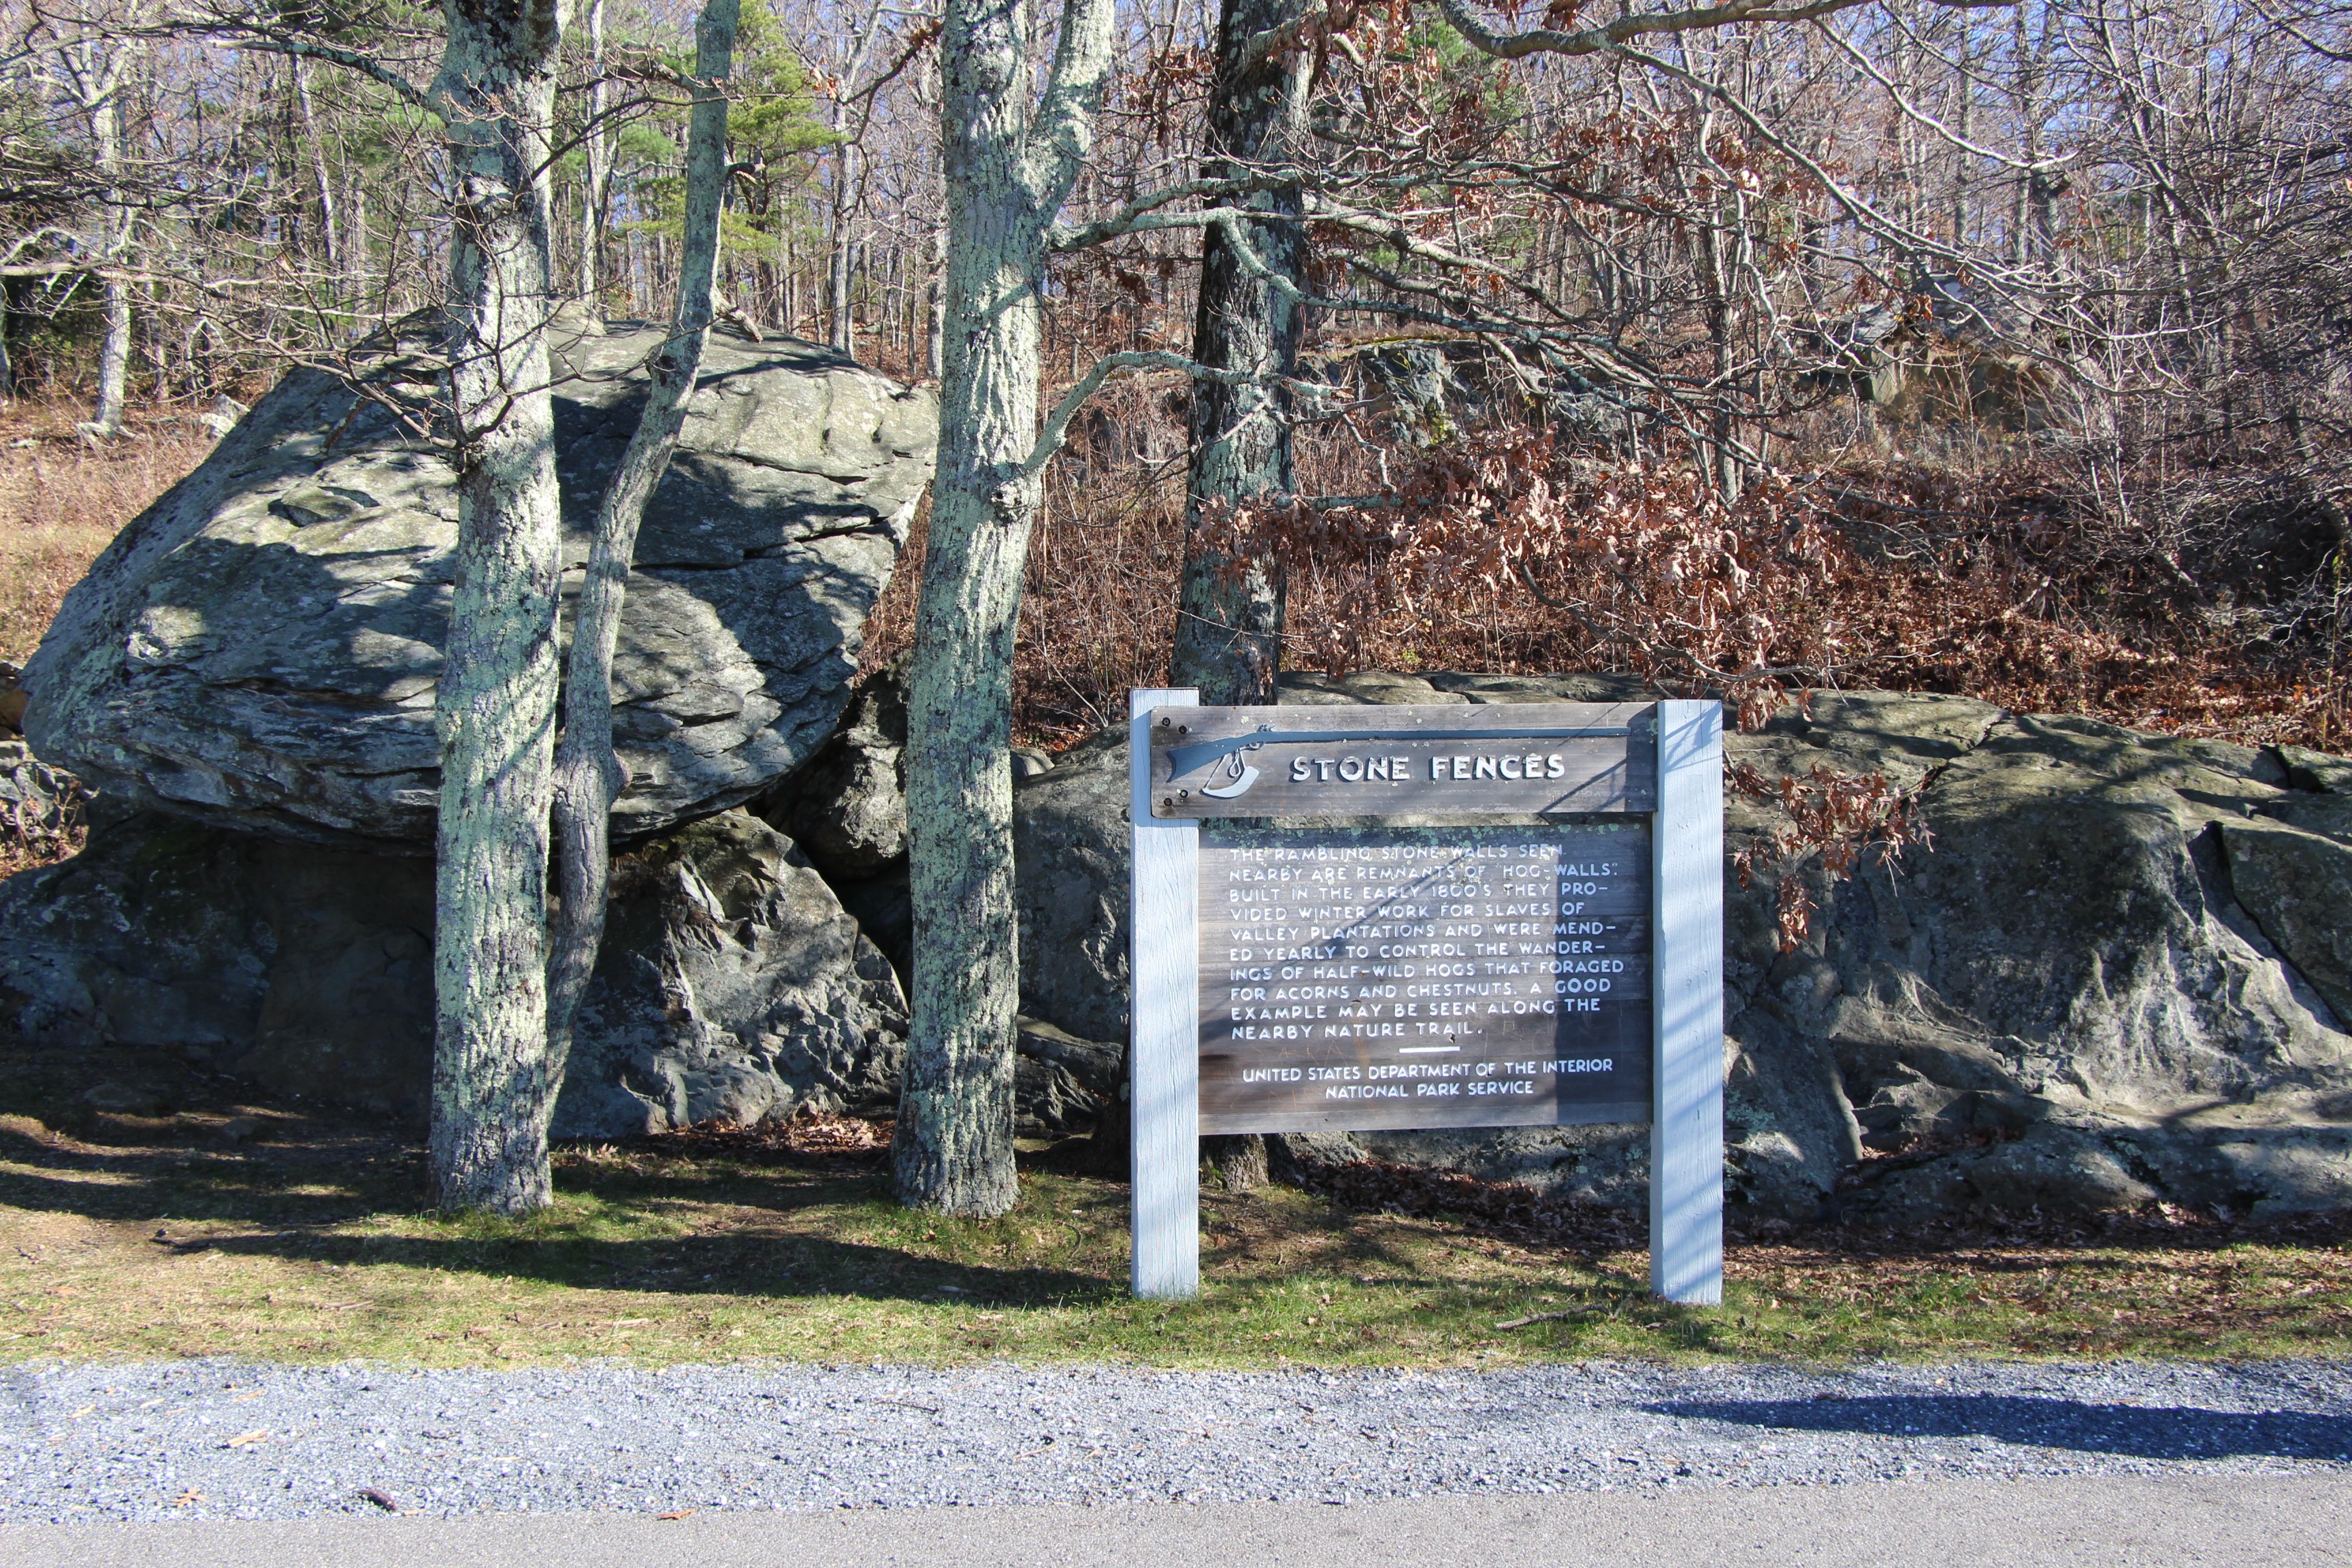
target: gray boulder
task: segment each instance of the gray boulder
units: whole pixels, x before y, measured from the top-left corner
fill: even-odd
[[[1051,770],[1015,781],[1013,803],[1017,937],[1021,963],[1021,1010],[1089,1040],[1124,1042],[1129,1035],[1128,915],[1129,845],[1128,760],[1124,730],[1105,732],[1063,754]]]
[[[905,768],[907,721],[903,660],[862,681],[839,729],[807,766],[751,805],[759,815],[794,839],[825,876],[849,910],[905,975],[911,972],[912,930]],[[1007,763],[1015,784],[1042,778],[1056,765],[1045,753],[1015,749]],[[1061,846],[1031,842],[1032,855],[1060,854]],[[1100,1038],[1123,1037],[1124,1024]]]
[[[2279,952],[2326,1000],[2339,1020],[2352,1021],[2352,797],[2325,803],[2339,809],[2324,814],[2310,807],[2323,803],[2289,800],[2268,815],[2274,820],[2224,821],[2221,826],[2231,894]]]
[[[218,830],[165,814],[103,811],[82,855],[0,883],[0,1021],[54,1043],[154,1047],[284,1092],[420,1121],[428,1110],[434,1016],[431,970],[434,869],[425,857],[382,856]],[[895,970],[793,840],[740,808],[654,837],[615,857],[605,942],[581,1011],[552,1131],[562,1138],[623,1138],[720,1118],[748,1125],[807,1109],[887,1118],[895,1113],[907,1027],[907,1005]],[[1024,1017],[1017,1033],[1015,1131],[1029,1139],[1087,1132],[1119,1094],[1123,1050]]]
[[[877,672],[859,687],[839,727],[805,769],[752,805],[755,811],[802,847],[864,929],[904,975],[910,973],[912,936],[903,755],[908,732],[904,690],[897,669]]]
[[[247,405],[224,394],[217,398],[204,415],[197,416],[197,422],[216,438],[227,436],[250,411]]]
[[[2318,752],[2299,746],[2286,745],[2274,748],[2277,761],[2285,773],[2287,784],[2296,791],[2344,800],[2352,797],[2352,759]]]
[[[1832,1211],[1888,1221],[1975,1205],[2088,1211],[2165,1200],[2269,1214],[2352,1205],[2352,1043],[2343,1005],[2352,889],[2331,780],[2352,778],[2340,760],[2141,735],[2081,719],[2017,716],[1968,699],[1854,692],[1822,696],[1728,746],[1768,775],[1826,765],[1925,785],[1935,850],[1814,891],[1822,905],[1800,952],[1777,951],[1769,889],[1742,889],[1727,865],[1727,1186],[1755,1212],[1800,1217]],[[1087,1037],[1117,1040],[1126,1034],[1126,761],[1123,731],[1077,748],[1014,794],[1025,1009]],[[1631,1205],[1643,1202],[1647,1136],[1637,1129],[1582,1128],[1356,1134],[1349,1148]],[[1285,679],[1285,701],[1609,700],[1641,695],[1626,679],[1372,674]],[[1783,826],[1777,805],[1733,798],[1728,808],[1728,852]]]
[[[72,776],[40,762],[21,739],[0,738],[0,830],[20,839],[58,832],[68,826],[79,791]]]
[[[2268,891],[2231,877],[2224,847],[2240,824],[2292,798],[2275,760],[2240,746],[2137,735],[2088,720],[1989,714],[1983,736],[1937,773],[1927,793],[1937,852],[1908,857],[1898,879],[1874,874],[1834,889],[1805,952],[1771,960],[1748,993],[1751,1033],[1818,1040],[1834,1055],[1847,1097],[1889,1151],[1959,1137],[1992,1145],[1929,1162],[1968,1180],[1979,1201],[2009,1207],[2033,1187],[2013,1170],[2083,1172],[2071,1198],[2042,1206],[2114,1207],[2137,1192],[2059,1133],[2094,1138],[2133,1182],[2177,1203],[2273,1213],[2336,1206],[2351,1195],[2352,1036],[2299,964],[2264,934]],[[1883,1173],[1866,1164],[1843,1204],[1892,1220],[1948,1200],[1922,1198],[1918,1184],[1938,1180],[1893,1163]],[[2003,1142],[2040,1138],[2076,1149],[2029,1166]],[[1780,753],[1797,765],[1825,751],[1790,726]]]
[[[552,1130],[558,1136],[601,1136],[657,1131],[720,1117],[747,1125],[808,1108],[887,1117],[895,1111],[907,1026],[907,1006],[895,973],[791,841],[740,810],[721,815],[652,842],[617,861],[607,951],[583,1005],[570,1071]]]
[[[421,849],[431,838],[439,771],[431,712],[446,634],[457,503],[441,444],[422,435],[425,373],[395,350],[388,347],[365,367],[373,397],[316,371],[296,371],[257,404],[195,470],[126,528],[69,595],[26,671],[28,736],[40,754],[119,800],[271,836],[352,847]],[[866,616],[890,575],[931,463],[935,401],[815,346],[789,341],[757,344],[716,334],[674,464],[651,501],[636,552],[615,662],[616,738],[632,779],[613,814],[621,835],[646,834],[744,802],[811,757],[847,702]],[[568,558],[574,585],[597,500],[639,415],[656,328],[559,340],[556,416]]]
[[[1016,1134],[1021,1137],[1050,1139],[1094,1131],[1107,1109],[1123,1095],[1124,1046],[1078,1038],[1045,1021],[1021,1016],[1016,1022],[1015,1091]]]
[[[257,1080],[266,1088],[418,1121],[426,1110],[433,1033],[431,861],[423,858],[373,855],[226,832],[159,813],[102,818],[81,856],[0,883],[0,1011],[26,1033],[52,1041],[150,1047]],[[749,1123],[801,1107],[887,1114],[894,1104],[907,1014],[896,976],[789,840],[739,810],[643,844],[617,860],[606,942],[583,1008],[555,1128],[559,1135],[618,1138],[720,1116]]]

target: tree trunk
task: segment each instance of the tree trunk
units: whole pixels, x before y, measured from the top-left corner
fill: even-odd
[[[99,362],[97,405],[91,424],[98,435],[110,437],[120,433],[123,419],[131,332],[129,285],[121,277],[109,275],[101,282],[103,331]],[[96,165],[108,185],[109,236],[102,259],[111,268],[126,265],[131,224],[130,213],[114,184],[121,172],[122,132],[121,92],[119,68],[109,77],[104,98],[92,108]]]
[[[352,295],[355,302],[363,300],[370,289],[371,247],[369,226],[370,222],[365,180],[352,181],[349,186],[349,217],[344,228],[342,240],[346,276],[350,279]]]
[[[104,331],[100,348],[97,405],[92,424],[100,435],[112,436],[121,432],[123,420],[131,326],[128,286],[117,278],[107,278],[102,286]]]
[[[841,353],[854,354],[854,326],[851,314],[852,221],[862,148],[849,136],[848,110],[839,94],[858,85],[872,49],[883,32],[881,9],[878,4],[866,13],[862,26],[855,27],[855,47],[844,68],[830,117],[830,130],[842,140],[836,144],[830,217],[830,247],[827,272],[827,342]]]
[[[844,354],[854,354],[854,345],[851,296],[855,241],[850,236],[845,199],[836,203],[829,269],[830,320],[828,336],[829,345]],[[847,179],[849,149],[845,147],[841,178]]]
[[[1027,462],[1037,437],[1041,299],[1047,229],[1090,142],[1092,111],[1110,56],[1111,0],[1068,0],[1038,124],[1029,125],[1028,15],[1017,0],[949,0],[942,36],[942,142],[950,226],[940,439],[910,689],[908,761],[913,918],[913,1016],[893,1155],[900,1201],[947,1214],[1002,1215],[1016,1197],[1012,1132],[1013,1023],[1018,988],[1008,755],[1012,659],[1024,561],[1041,486]]]
[[[437,831],[436,962],[436,1024],[429,1165],[440,1205],[520,1214],[551,1200],[545,1132],[557,1085],[546,1032],[545,883],[555,697],[560,524],[547,336],[552,283],[548,184],[555,73],[565,12],[564,0],[446,0],[447,45],[440,74],[456,188],[447,329],[459,516],[450,629],[436,706],[443,768]]]
[[[594,965],[604,927],[609,876],[609,816],[613,799],[626,780],[613,746],[611,668],[635,542],[647,500],[668,467],[693,395],[712,318],[712,298],[726,173],[727,100],[724,93],[739,16],[738,0],[708,0],[698,25],[697,90],[689,133],[682,263],[673,330],[653,364],[646,407],[603,499],[581,594],[568,668],[563,731],[556,754],[554,822],[561,904],[550,959],[549,1047],[558,1087],[568,1053],[572,1019]]]
[[[1241,387],[1197,379],[1192,390],[1186,534],[1170,683],[1198,688],[1207,705],[1253,705],[1275,702],[1286,605],[1282,568],[1274,559],[1235,557],[1209,546],[1203,531],[1211,511],[1268,495],[1288,498],[1296,489],[1290,392],[1285,383],[1296,374],[1305,314],[1297,304],[1246,265],[1224,230],[1213,228],[1204,235],[1193,358],[1210,368],[1248,371],[1261,380]],[[1304,101],[1304,57],[1246,61],[1244,52],[1252,36],[1292,21],[1301,0],[1223,0],[1218,35],[1218,68],[1210,110],[1203,177],[1217,178],[1292,157]],[[1231,1191],[1262,1184],[1267,1157],[1261,1136],[1202,1138],[1202,1152]],[[1267,269],[1297,280],[1306,255],[1303,226],[1274,220],[1240,225],[1248,247]],[[1281,214],[1301,210],[1296,188],[1261,194],[1246,204]]]
[[[340,303],[344,275],[344,253],[326,145],[314,108],[307,68],[299,56],[288,61],[301,137],[308,146],[319,215],[319,237],[321,259],[334,288],[331,298]]]
[[[1247,265],[1224,230],[1211,228],[1204,238],[1193,358],[1210,368],[1249,372],[1260,380],[1238,387],[1202,379],[1193,384],[1185,559],[1180,588],[1171,683],[1199,688],[1207,705],[1273,702],[1286,605],[1280,567],[1269,559],[1237,559],[1208,546],[1202,530],[1211,511],[1268,494],[1288,498],[1296,489],[1288,378],[1296,374],[1304,312],[1293,300]],[[1219,178],[1292,158],[1304,100],[1305,54],[1246,62],[1244,50],[1253,36],[1292,21],[1302,0],[1223,0],[1218,37],[1219,67],[1211,106],[1203,177]],[[1293,280],[1300,276],[1305,255],[1305,231],[1297,222],[1275,220],[1237,225],[1264,268]],[[1289,188],[1254,195],[1245,204],[1275,213],[1299,213],[1299,193]]]
[[[1005,11],[951,5],[945,127],[950,240],[947,272],[940,432],[911,681],[908,765],[914,1013],[894,1156],[901,1201],[946,1213],[994,1215],[1014,1202],[1011,1038],[1018,986],[1010,806],[1009,739],[1012,657],[1023,566],[1036,497],[1033,483],[999,494],[1034,443],[1038,416],[1042,225],[1013,172],[1022,123],[1018,77],[992,69],[1019,47],[1004,32]]]
[[[604,121],[608,94],[603,77],[604,59],[604,0],[589,0],[585,19],[589,44],[591,79],[585,94],[585,117],[583,189],[576,282],[584,318],[590,325],[601,327],[604,317],[602,252],[608,204],[612,142]]]
[[[930,268],[927,279],[925,294],[926,375],[936,380],[944,374],[944,293],[949,239],[947,226],[943,222],[932,231]]]

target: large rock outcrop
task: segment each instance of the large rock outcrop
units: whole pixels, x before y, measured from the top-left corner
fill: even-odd
[[[802,846],[864,929],[905,975],[911,973],[912,920],[909,896],[908,829],[905,800],[904,752],[907,740],[907,711],[900,669],[877,672],[861,684],[838,729],[801,773],[753,804],[754,810]]]
[[[127,527],[70,595],[26,673],[34,749],[117,801],[280,837],[355,847],[421,849],[430,842],[439,774],[431,711],[446,634],[457,502],[441,442],[422,433],[425,371],[389,349],[367,365],[370,396],[317,371],[297,371],[264,397],[199,468]],[[806,760],[833,730],[847,700],[866,616],[890,575],[929,470],[937,422],[934,399],[805,342],[754,342],[716,333],[675,461],[647,509],[615,658],[616,738],[632,779],[613,814],[622,836],[647,834],[740,804]],[[555,405],[568,561],[583,561],[596,501],[637,418],[660,330],[558,337]]]
[[[159,813],[104,814],[76,858],[0,883],[0,994],[9,1023],[42,1038],[156,1047],[275,1089],[419,1120],[427,1107],[433,1033],[431,861],[420,857],[378,856],[224,831]],[[720,1116],[747,1123],[803,1107],[887,1115],[894,1109],[907,1012],[896,975],[788,838],[738,810],[649,840],[617,859],[606,940],[582,1011],[554,1131],[563,1136],[624,1137]]]
[[[55,1043],[150,1047],[286,1092],[417,1121],[426,1114],[434,1023],[431,964],[433,870],[426,858],[375,855],[215,829],[163,814],[110,810],[101,802],[87,849],[71,860],[0,882],[0,1025]],[[896,1114],[908,1014],[897,973],[795,843],[741,808],[643,841],[616,858],[605,940],[581,1014],[552,1130],[558,1137],[623,1138],[720,1118],[748,1125],[804,1109],[884,1117]],[[1021,1137],[1055,1138],[1088,1131],[1118,1089],[1123,1050],[1024,1018],[1017,1035],[1014,1116]]]
[[[1801,951],[1779,952],[1767,889],[1741,890],[1727,866],[1727,1175],[1735,1195],[1766,1214],[1906,1216],[1971,1206],[2097,1210],[2156,1199],[2268,1214],[2352,1205],[2352,1021],[2345,1007],[2352,911],[2352,769],[2336,759],[2140,735],[2084,720],[2013,715],[1966,699],[1857,692],[1820,696],[1729,748],[1764,772],[1803,773],[1817,763],[1925,784],[1935,851],[1817,891],[1822,906]],[[1118,1039],[1126,1033],[1126,758],[1123,733],[1109,732],[1015,791],[1024,1008],[1083,1036]],[[1355,1135],[1365,1151],[1638,1205],[1645,1178],[1646,1139],[1625,1128]],[[1375,674],[1286,679],[1285,700],[1318,702],[1608,700],[1641,695],[1623,680]],[[1729,849],[1780,826],[1777,807],[1734,799]]]

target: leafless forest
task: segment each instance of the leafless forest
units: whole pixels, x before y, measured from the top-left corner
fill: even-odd
[[[2352,395],[2352,10],[2310,1],[2028,0],[2020,5],[1855,5],[1496,60],[1462,29],[1602,28],[1616,13],[1316,1],[1289,6],[1284,57],[1307,108],[1270,186],[1298,192],[1305,343],[1277,414],[1297,429],[1297,493],[1216,521],[1287,572],[1289,665],[1643,670],[1668,683],[1908,686],[2200,732],[2344,747],[2352,589],[2347,436]],[[114,526],[26,474],[100,465],[194,461],[193,423],[224,395],[248,398],[292,361],[328,362],[445,288],[451,201],[440,125],[404,88],[433,76],[439,13],[398,4],[5,3],[0,50],[0,374],[18,404],[6,498],[9,562],[61,577],[57,544]],[[945,248],[935,17],[922,6],[745,0],[719,286],[737,327],[825,340],[900,376],[934,376]],[[1048,742],[1090,731],[1167,668],[1183,536],[1190,381],[1144,365],[1079,407],[1053,468],[1024,600],[1017,725]],[[1118,68],[1066,230],[1047,310],[1046,406],[1112,353],[1190,354],[1211,196],[1198,195],[1219,16],[1198,0],[1138,0],[1122,7]],[[592,0],[571,30],[553,186],[564,287],[610,317],[667,313],[681,229],[688,11],[641,0]],[[870,663],[908,646],[917,572],[904,572],[874,631]],[[10,593],[9,650],[37,637],[45,593]]]

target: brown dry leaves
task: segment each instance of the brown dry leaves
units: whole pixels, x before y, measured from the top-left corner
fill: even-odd
[[[699,1157],[755,1155],[775,1153],[818,1158],[873,1158],[888,1151],[896,1124],[803,1109],[789,1118],[746,1127],[719,1119],[662,1134],[653,1142],[665,1152]]]
[[[141,417],[120,442],[98,447],[74,438],[71,425],[85,415],[78,406],[26,402],[0,407],[0,658],[21,663],[37,645],[64,595],[118,531],[203,459],[215,443],[210,434],[194,422]]]
[[[1731,763],[1726,771],[1727,787],[1751,798],[1778,805],[1789,825],[1738,850],[1733,860],[1742,888],[1769,869],[1780,871],[1776,896],[1777,943],[1782,952],[1794,952],[1808,931],[1816,905],[1801,872],[1814,857],[1827,876],[1841,881],[1866,863],[1889,867],[1909,846],[1933,844],[1919,798],[1927,784],[1907,790],[1897,787],[1882,773],[1853,774],[1816,765],[1803,777],[1769,776],[1747,763]]]
[[[1412,466],[1387,505],[1320,509],[1306,506],[1221,509],[1205,525],[1212,546],[1236,556],[1274,557],[1300,575],[1339,563],[1362,565],[1360,602],[1318,622],[1314,659],[1334,672],[1362,667],[1379,627],[1401,616],[1434,627],[1463,604],[1507,597],[1533,603],[1553,628],[1551,642],[1579,645],[1579,657],[1559,668],[1627,668],[1675,685],[1723,686],[1753,718],[1769,711],[1790,679],[1819,682],[1840,672],[1842,642],[1809,608],[1832,594],[1851,559],[1823,517],[1784,476],[1766,475],[1728,505],[1688,468],[1590,460],[1530,431],[1475,434],[1440,447]]]

